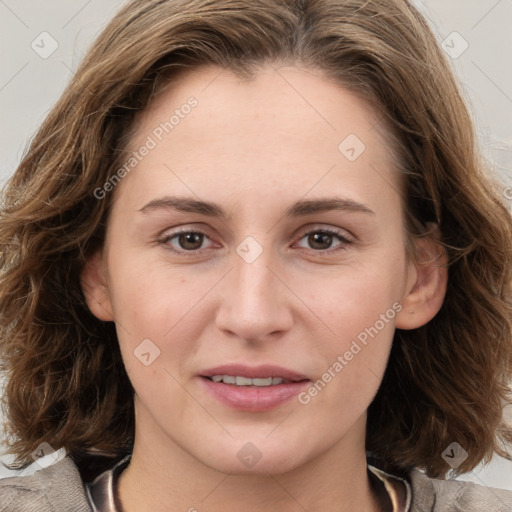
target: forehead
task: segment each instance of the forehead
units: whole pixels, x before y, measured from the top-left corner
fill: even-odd
[[[216,66],[204,66],[197,69],[181,71],[160,89],[155,98],[139,117],[136,128],[139,140],[159,123],[164,122],[170,118],[173,112],[179,112],[191,97],[197,98],[198,106],[187,117],[201,120],[200,124],[188,122],[189,129],[201,128],[205,130],[219,127],[221,118],[224,129],[236,123],[256,121],[261,128],[267,128],[274,132],[285,126],[288,132],[307,137],[313,136],[312,131],[320,132],[334,145],[347,129],[360,132],[359,136],[364,138],[366,132],[376,130],[375,134],[385,138],[390,135],[382,123],[382,117],[368,102],[327,77],[320,71],[287,65],[275,66],[269,64],[258,67],[252,78],[242,78],[229,69]],[[243,130],[254,135],[258,126],[254,126],[254,130]],[[178,129],[172,135],[179,135]]]
[[[227,69],[211,66],[185,72],[166,86],[139,118],[128,151],[137,152],[145,145],[152,147],[137,164],[128,181],[139,195],[152,195],[161,187],[174,185],[197,195],[213,189],[226,194],[242,187],[256,192],[280,188],[282,194],[304,195],[314,188],[320,193],[331,190],[333,186],[342,184],[349,190],[365,188],[368,195],[382,194],[383,188],[391,188],[396,198],[400,185],[387,131],[380,121],[380,116],[367,102],[316,72],[291,66],[273,67],[269,65],[259,69],[252,80],[242,79]]]

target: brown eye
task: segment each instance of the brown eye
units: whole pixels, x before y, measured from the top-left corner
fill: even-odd
[[[301,238],[301,240],[306,240],[307,247],[299,245],[300,247],[312,249],[316,252],[327,252],[333,245],[336,239],[340,241],[330,253],[340,250],[345,249],[347,245],[351,244],[353,242],[343,234],[343,233],[335,230],[325,229],[306,232]]]
[[[171,251],[180,253],[193,252],[197,251],[203,248],[202,246],[205,238],[210,238],[205,233],[198,231],[183,231],[165,236],[160,242],[170,249]]]

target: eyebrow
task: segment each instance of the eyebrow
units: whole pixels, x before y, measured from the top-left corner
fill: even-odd
[[[219,205],[215,203],[207,201],[197,200],[185,197],[165,196],[165,197],[154,199],[142,207],[139,211],[144,213],[156,210],[165,209],[171,209],[183,212],[202,214],[216,218],[225,219],[229,218],[225,210]],[[335,197],[324,198],[298,201],[289,207],[285,212],[285,216],[292,217],[297,217],[334,210],[338,210],[352,212],[359,212],[372,215],[376,215],[368,206],[350,199]]]

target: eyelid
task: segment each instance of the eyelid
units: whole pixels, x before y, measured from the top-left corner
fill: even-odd
[[[200,233],[206,236],[211,239],[212,238],[209,233],[212,230],[198,226],[195,222],[188,223],[179,225],[173,227],[169,227],[159,232],[159,234],[155,237],[159,240],[169,238],[182,233]],[[201,222],[197,224],[202,224]]]
[[[337,227],[323,225],[321,224],[313,224],[300,229],[298,236],[303,237],[304,235],[309,234],[313,232],[326,232],[340,237],[348,242],[356,242],[356,237],[352,233],[345,229]]]

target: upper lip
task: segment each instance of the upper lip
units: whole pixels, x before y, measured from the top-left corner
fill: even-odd
[[[295,381],[309,380],[306,376],[297,372],[275,365],[263,365],[251,367],[249,366],[238,364],[227,364],[203,370],[200,375],[204,377],[211,377],[215,375],[220,375],[239,376],[249,378],[261,378],[276,377],[288,380]]]

